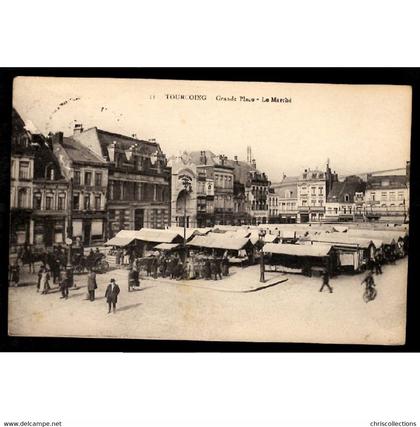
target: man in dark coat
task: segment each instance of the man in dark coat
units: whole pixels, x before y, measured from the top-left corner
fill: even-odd
[[[120,289],[118,285],[116,284],[115,279],[112,278],[106,290],[105,297],[108,304],[109,309],[108,314],[111,312],[111,304],[112,306],[114,314],[116,311],[116,307],[118,296],[119,292],[120,294]]]
[[[94,301],[95,299],[95,290],[97,289],[96,274],[92,269],[92,268],[89,269],[88,278],[88,287],[89,299],[90,301]]]
[[[62,296],[59,298],[64,299],[68,299],[69,291],[68,289],[70,285],[69,280],[69,276],[67,271],[63,271],[61,274],[60,280],[59,282],[61,293]]]
[[[323,272],[322,276],[323,282],[321,287],[319,291],[320,292],[322,292],[324,287],[327,287],[329,290],[331,294],[333,291],[332,287],[329,284],[329,274],[327,270],[325,269]]]

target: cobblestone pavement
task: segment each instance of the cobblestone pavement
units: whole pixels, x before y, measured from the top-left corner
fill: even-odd
[[[385,266],[383,275],[376,277],[378,297],[367,305],[362,298],[363,288],[360,283],[364,275],[342,275],[330,280],[335,292],[319,292],[321,278],[309,278],[298,275],[269,273],[263,290],[259,281],[259,266],[244,268],[233,268],[231,276],[221,281],[175,281],[167,279],[143,279],[139,290],[127,292],[127,270],[114,270],[102,275],[97,275],[98,287],[96,300],[92,303],[86,299],[86,274],[75,276],[76,288],[71,290],[69,300],[60,299],[58,288],[54,288],[47,296],[36,293],[35,276],[23,272],[21,286],[9,289],[9,331],[11,335],[105,337],[207,340],[305,342],[372,343],[396,344],[404,342],[406,295],[407,257],[395,265]],[[115,278],[121,289],[117,313],[108,315],[104,292],[111,277]]]

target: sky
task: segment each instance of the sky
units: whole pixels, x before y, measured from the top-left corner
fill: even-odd
[[[272,182],[279,182],[284,174],[295,177],[306,168],[324,168],[328,159],[333,170],[343,175],[404,167],[410,153],[411,111],[411,87],[405,86],[310,84],[190,81],[133,79],[58,78],[19,77],[14,80],[13,105],[32,131],[44,133],[62,131],[65,136],[71,135],[75,123],[82,123],[85,129],[95,126],[101,129],[130,136],[134,133],[140,139],[156,139],[168,157],[186,151],[206,149],[233,158],[236,154],[239,159],[246,160],[246,148],[250,145],[258,168],[267,173]],[[292,102],[272,102],[272,98],[287,99]],[[181,94],[188,99],[179,99]]]

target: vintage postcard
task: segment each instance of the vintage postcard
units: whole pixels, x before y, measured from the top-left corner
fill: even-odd
[[[72,337],[266,342],[404,345],[405,341],[410,187],[411,87],[394,85],[357,85],[127,79],[18,77],[14,80],[11,150],[10,237],[8,332],[11,336]]]

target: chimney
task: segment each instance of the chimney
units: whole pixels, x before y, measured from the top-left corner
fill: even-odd
[[[63,142],[63,132],[57,132],[53,135],[52,136],[52,144],[62,144]]]
[[[239,164],[238,160],[238,156],[235,155],[234,158],[235,163],[238,165]]]
[[[251,163],[253,168],[256,168],[256,160],[254,159],[252,159],[252,163]]]
[[[76,123],[74,126],[73,133],[74,135],[79,134],[83,132],[83,125],[80,123]]]

